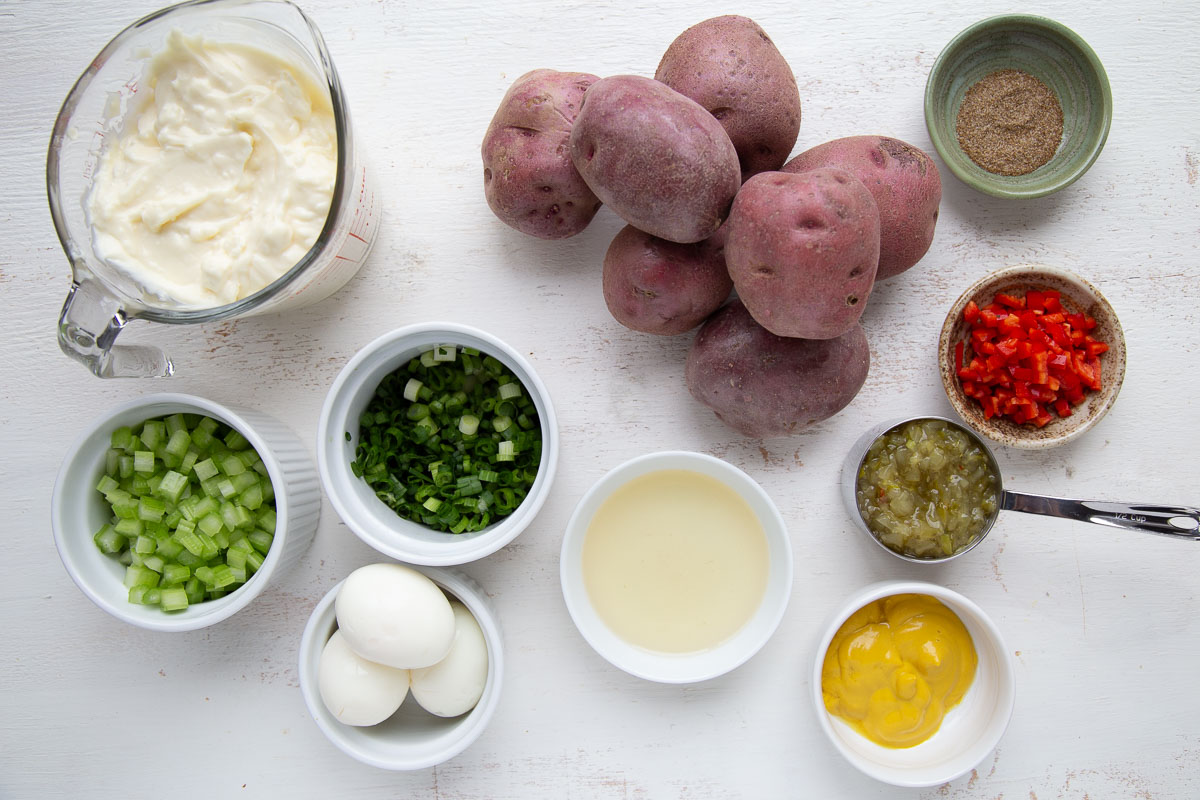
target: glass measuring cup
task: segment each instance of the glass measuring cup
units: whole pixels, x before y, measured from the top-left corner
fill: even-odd
[[[70,91],[55,122],[47,159],[47,192],[54,226],[71,264],[73,279],[57,325],[60,348],[100,377],[148,377],[172,375],[172,360],[155,345],[115,345],[115,339],[131,319],[173,324],[199,323],[303,307],[331,295],[357,272],[375,241],[379,211],[374,191],[353,139],[351,121],[340,81],[318,29],[298,7],[286,0],[194,0],[157,11],[122,30],[95,58]],[[337,173],[331,204],[322,230],[308,252],[283,275],[259,291],[225,305],[203,308],[178,306],[151,293],[97,254],[85,208],[105,139],[117,135],[134,102],[147,60],[163,48],[168,34],[178,28],[190,36],[250,44],[273,53],[310,72],[320,86],[328,86],[337,138]]]
[[[994,526],[1002,510],[1023,512],[1093,523],[1110,527],[1164,535],[1179,539],[1200,541],[1200,507],[1139,503],[1125,503],[1061,498],[1006,490],[994,453],[982,439],[966,426],[935,414],[894,419],[874,426],[864,433],[850,449],[843,464],[840,479],[842,498],[855,525],[878,545],[893,555],[913,563],[943,563],[964,554],[979,544]],[[960,431],[981,448],[987,459],[989,468],[996,479],[997,507],[980,532],[970,543],[950,555],[938,558],[919,558],[896,551],[884,544],[868,527],[857,504],[856,493],[858,475],[872,443],[896,427],[918,420],[939,420]]]

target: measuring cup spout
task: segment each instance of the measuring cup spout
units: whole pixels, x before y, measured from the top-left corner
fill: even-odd
[[[101,283],[89,276],[74,282],[63,306],[58,325],[58,341],[63,352],[87,366],[94,375],[104,378],[121,377],[166,377],[173,373],[173,364],[162,351],[154,347],[141,345],[115,345],[115,339],[129,320],[118,298]]]
[[[1004,490],[1000,504],[1002,509],[1070,519],[1131,530],[1135,530],[1200,542],[1200,508],[1193,507],[1136,503],[1117,503],[1088,500],[1077,500],[1008,491]]]

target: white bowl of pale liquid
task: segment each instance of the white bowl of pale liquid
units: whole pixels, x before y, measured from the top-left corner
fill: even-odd
[[[790,597],[793,577],[792,556],[786,526],[772,499],[749,475],[718,458],[695,452],[667,451],[637,457],[611,470],[583,496],[566,527],[560,558],[560,578],[567,609],[584,639],[609,663],[637,677],[664,683],[691,683],[715,678],[741,665],[761,649],[779,625]]]

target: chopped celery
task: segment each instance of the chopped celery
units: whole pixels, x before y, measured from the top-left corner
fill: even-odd
[[[167,585],[180,584],[187,580],[191,576],[191,571],[189,567],[176,563],[165,565],[161,573],[162,577],[162,583]]]
[[[184,430],[177,430],[175,433],[171,434],[164,448],[166,454],[181,459],[186,454],[191,443],[190,435]]]
[[[143,521],[139,519],[120,518],[113,527],[117,533],[128,538],[135,538],[141,535],[143,531]]]
[[[216,476],[219,471],[214,461],[210,457],[203,460],[196,462],[193,468],[195,476],[201,481],[207,480]]]
[[[215,419],[193,414],[176,414],[113,430],[95,488],[111,509],[111,518],[92,535],[97,549],[126,567],[124,581],[131,603],[158,606],[165,611],[178,611],[234,591],[263,564],[275,531],[274,491],[265,463],[243,435]]]
[[[94,540],[98,548],[104,553],[110,555],[119,554],[125,546],[127,542],[126,538],[115,531],[111,525],[105,524],[94,536]]]
[[[155,497],[149,496],[144,496],[140,498],[138,508],[138,519],[145,521],[160,521],[166,512],[166,504],[161,500]]]
[[[157,486],[157,494],[173,503],[178,503],[181,496],[187,485],[187,478],[182,474],[169,469],[163,475]]]
[[[160,596],[160,607],[165,611],[176,611],[185,609],[189,606],[189,601],[185,589],[181,587],[170,587],[161,589]]]
[[[260,530],[255,530],[246,537],[258,552],[265,556],[268,552],[272,543],[274,535]]]
[[[254,511],[260,508],[264,501],[264,495],[260,484],[256,483],[249,487],[239,496],[240,506],[250,511]]]
[[[154,472],[155,466],[155,457],[152,451],[139,450],[134,452],[133,457],[133,468],[135,473],[150,474]]]
[[[159,443],[164,440],[166,433],[166,427],[164,422],[160,420],[148,420],[143,426],[139,435],[145,447],[152,451],[156,448]]]
[[[229,449],[234,451],[246,449],[250,446],[248,440],[238,431],[231,429],[222,440]]]

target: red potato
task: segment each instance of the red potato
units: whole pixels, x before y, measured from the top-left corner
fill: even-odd
[[[593,192],[625,221],[644,232],[673,242],[690,243],[708,238],[721,226],[741,183],[736,150],[720,123],[701,106],[658,81],[638,76],[624,75],[602,79],[589,88],[570,135],[571,160]]]
[[[570,161],[568,149],[570,132],[586,90],[600,78],[592,74],[538,69],[522,75],[508,90],[486,132],[481,149],[484,166],[485,193],[489,206],[500,219],[517,230],[544,239],[560,239],[576,235],[588,225],[601,204]]]
[[[836,338],[854,326],[860,318],[873,285],[879,257],[879,220],[874,198],[861,183],[842,169],[822,169],[800,174],[766,172],[749,179],[737,195],[729,217],[725,260],[738,295],[758,323],[778,336],[818,339]]]
[[[930,248],[938,215],[941,196],[940,174],[933,160],[923,151],[898,139],[880,136],[855,136],[835,140],[819,145],[796,156],[783,167],[783,172],[800,173],[824,167],[833,167],[846,170],[864,184],[875,199],[880,219],[880,255],[876,281],[890,278],[905,271],[917,263]]]
[[[676,335],[690,330],[701,323],[727,299],[732,288],[724,258],[725,227],[707,240],[690,244],[673,243],[643,232],[630,225],[620,231],[609,246],[603,263],[603,291],[606,304],[616,320],[632,330],[659,335]]]
[[[771,39],[757,23],[747,17],[728,15],[705,20],[689,28],[671,43],[657,69],[655,78],[700,104],[717,118],[730,136],[740,159],[743,180],[763,171],[777,170],[782,166],[796,141],[801,122],[801,101],[793,72]]]
[[[712,316],[700,329],[687,357],[685,373],[688,389],[697,400],[712,410],[721,420],[743,434],[756,437],[791,434],[836,414],[851,402],[864,383],[869,370],[870,351],[863,329],[857,322],[837,338],[818,340],[779,337],[762,328],[740,301],[735,300]]]

